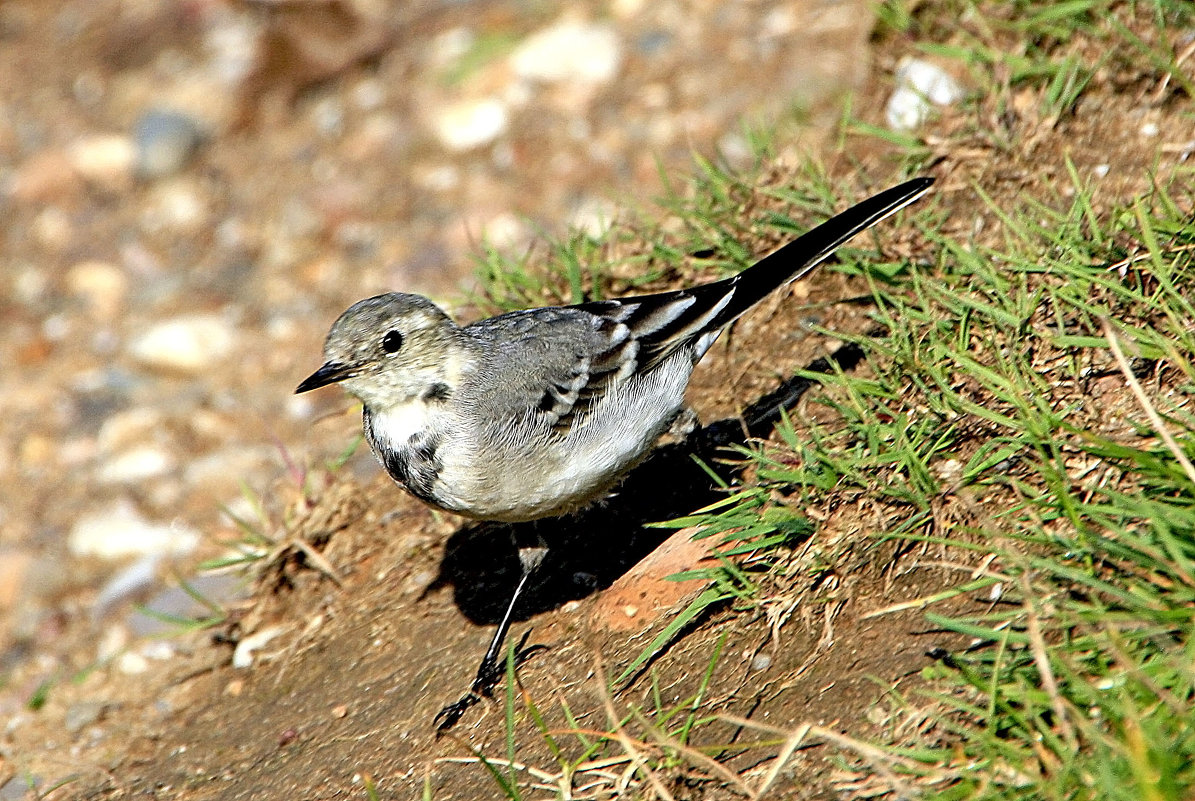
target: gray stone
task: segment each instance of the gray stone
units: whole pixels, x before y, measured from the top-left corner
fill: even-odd
[[[135,123],[133,133],[135,148],[135,165],[137,177],[153,179],[174,174],[186,166],[207,138],[207,132],[202,124],[184,113],[167,109],[148,109]]]

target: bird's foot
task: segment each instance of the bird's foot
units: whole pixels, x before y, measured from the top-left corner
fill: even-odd
[[[468,710],[485,698],[493,698],[493,691],[505,674],[505,660],[501,661],[495,658],[483,660],[478,669],[474,680],[470,688],[458,701],[443,708],[433,719],[436,729],[437,736],[446,732],[454,726]],[[544,644],[525,645],[531,633],[530,629],[523,635],[515,649],[513,660],[514,667],[518,668],[534,654],[547,649]]]

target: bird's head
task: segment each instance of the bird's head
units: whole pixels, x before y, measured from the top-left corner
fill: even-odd
[[[451,388],[460,370],[461,346],[460,328],[440,308],[424,297],[402,293],[389,293],[359,301],[346,310],[331,327],[324,346],[325,363],[296,388],[296,393],[302,393],[334,383],[341,383],[347,391],[361,399],[368,408],[380,408]]]

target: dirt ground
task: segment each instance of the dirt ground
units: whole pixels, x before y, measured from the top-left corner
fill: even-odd
[[[481,704],[447,737],[435,739],[431,717],[467,685],[518,567],[506,533],[430,512],[384,479],[362,447],[335,475],[317,467],[341,452],[360,424],[335,391],[295,402],[289,392],[319,361],[320,339],[340,309],[375,290],[416,287],[445,296],[459,281],[483,231],[517,254],[539,235],[616,208],[609,197],[644,199],[659,189],[655,160],[682,170],[690,150],[735,149],[726,136],[740,114],[777,114],[775,99],[806,91],[809,146],[841,90],[856,87],[855,114],[878,122],[902,41],[868,42],[868,15],[820,5],[746,4],[728,18],[712,4],[588,4],[579,14],[611,19],[624,47],[618,77],[586,88],[549,82],[518,107],[497,139],[459,151],[434,133],[435,108],[518,94],[507,68],[477,67],[463,79],[437,77],[461,30],[501,52],[556,19],[542,7],[444,3],[421,15],[388,3],[320,3],[341,27],[292,18],[265,3],[10,3],[0,9],[5,115],[0,147],[6,190],[4,352],[3,488],[0,492],[0,646],[0,798],[76,798],[367,798],[500,798],[500,790],[476,756],[504,757],[507,747],[501,706]],[[929,594],[958,579],[928,551],[895,553],[866,540],[878,521],[832,498],[810,512],[822,543],[837,543],[841,561],[814,580],[799,578],[829,545],[794,550],[792,585],[773,587],[762,609],[746,614],[725,606],[699,621],[651,665],[665,707],[694,693],[717,648],[710,708],[791,731],[806,722],[864,738],[918,721],[895,719],[885,688],[914,691],[935,647],[953,647],[914,610],[872,618],[867,613]],[[598,689],[626,666],[697,588],[658,583],[657,565],[634,566],[670,534],[643,524],[681,515],[721,497],[679,443],[642,465],[605,505],[545,530],[556,546],[514,629],[545,646],[519,671],[523,689],[554,730],[569,729],[564,703],[584,730],[607,732],[633,708],[654,708],[652,675],[643,674],[609,700]],[[998,215],[972,191],[980,185],[996,207],[1027,195],[1049,203],[1065,195],[1067,158],[1082,175],[1103,174],[1103,204],[1145,192],[1152,171],[1172,169],[1190,153],[1189,111],[1154,102],[1156,86],[1138,76],[1102,75],[1072,119],[1042,119],[1036,92],[979,104],[979,113],[1015,129],[1015,146],[987,139],[961,111],[946,111],[926,138],[944,230],[955,236],[998,237]],[[734,417],[782,379],[835,348],[807,328],[866,331],[868,319],[862,285],[827,272],[758,309],[716,347],[697,372],[689,400],[704,422]],[[238,30],[238,15],[250,15],[259,57],[203,115],[208,137],[180,173],[150,181],[78,156],[96,133],[126,130],[158,92],[176,106],[213,83],[212,31]],[[268,573],[253,587],[228,583],[213,591],[231,614],[215,628],[152,640],[129,602],[162,595],[240,535],[220,507],[250,516],[238,483],[263,500],[270,535],[285,537]],[[100,602],[126,564],[68,550],[77,522],[122,502],[169,529],[201,531],[199,547],[156,563],[153,575],[108,607]],[[134,344],[154,324],[199,310],[227,326],[231,342],[218,363],[167,366],[138,356]],[[829,747],[799,749],[770,798],[835,798],[850,791]],[[778,750],[735,749],[745,732],[720,722],[700,730],[705,743],[727,743],[723,763],[735,773],[758,776]],[[680,763],[664,776],[675,798],[735,797],[711,772]],[[524,718],[516,730],[517,758],[550,776],[560,770],[538,731]],[[617,798],[625,762],[576,777],[576,797]],[[834,170],[887,175],[882,148],[870,143],[845,158],[826,152]],[[824,35],[801,62],[835,66],[840,82],[794,78],[784,56]],[[886,227],[883,253],[936,258],[923,236]],[[166,470],[119,475],[120,458],[150,450],[172,456]],[[346,60],[294,56],[291,50],[331,29]],[[258,640],[250,667],[232,667],[234,646]],[[801,181],[790,162],[764,177],[773,186]],[[280,51],[303,70],[274,67]],[[54,55],[68,45],[78,57],[68,65]]]

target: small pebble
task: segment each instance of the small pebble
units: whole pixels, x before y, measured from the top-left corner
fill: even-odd
[[[550,82],[566,82],[600,84],[610,81],[618,72],[622,57],[620,40],[614,28],[608,24],[587,22],[571,19],[563,19],[529,36],[511,55],[511,65],[516,75],[527,80]]]
[[[150,445],[144,445],[121,453],[100,465],[97,475],[99,482],[107,484],[133,484],[161,476],[170,472],[175,468],[175,460],[171,454],[157,447]]]
[[[78,263],[71,267],[67,273],[67,287],[72,294],[83,299],[97,316],[106,319],[113,317],[119,310],[128,292],[128,279],[120,268],[108,262],[91,260]]]
[[[32,228],[33,237],[42,248],[51,253],[59,253],[67,249],[73,242],[75,235],[75,227],[70,218],[63,210],[56,207],[51,206],[42,210],[33,221]]]
[[[142,217],[142,228],[151,234],[165,231],[177,234],[191,232],[207,226],[208,220],[207,202],[192,183],[183,179],[179,179],[160,185],[150,196]]]
[[[106,705],[99,701],[83,701],[72,704],[67,710],[64,717],[64,725],[68,732],[77,733],[84,728],[97,722],[106,709]]]
[[[122,673],[129,675],[139,675],[145,673],[149,668],[149,662],[143,655],[130,651],[121,654],[117,661],[117,669]]]
[[[40,778],[22,773],[22,775],[14,776],[0,787],[0,801],[24,801],[28,799],[41,797],[37,790],[43,783]]]
[[[195,315],[172,319],[158,324],[133,339],[129,349],[134,359],[148,367],[194,374],[210,369],[227,358],[233,349],[235,335],[231,326],[220,317],[212,315]]]
[[[491,142],[506,132],[509,122],[509,117],[505,103],[495,98],[483,98],[478,100],[470,100],[447,105],[436,113],[433,124],[437,136],[446,149],[457,152],[470,150]]]
[[[68,158],[72,166],[83,179],[94,186],[118,192],[128,189],[132,182],[136,153],[133,141],[124,135],[111,134],[85,137],[74,142],[68,150]]]
[[[65,154],[56,150],[48,150],[34,155],[20,165],[7,182],[6,193],[19,204],[45,204],[65,201],[77,195],[82,188],[81,177]]]
[[[197,152],[207,136],[205,129],[198,121],[181,112],[165,109],[150,109],[142,114],[134,125],[135,161],[137,176],[144,179],[155,179],[175,174],[184,168]]]
[[[932,105],[951,105],[962,100],[964,93],[961,87],[949,74],[933,63],[919,59],[903,58],[896,68],[895,78],[896,86],[886,106],[886,117],[889,127],[895,130],[911,131],[923,124],[928,117]]]
[[[285,626],[271,626],[246,637],[239,642],[235,648],[232,663],[234,668],[244,669],[249,667],[253,664],[255,652],[263,648],[271,641],[285,631]]]
[[[139,406],[107,416],[98,432],[96,444],[101,453],[111,454],[131,446],[142,444],[153,436],[164,425],[164,417],[158,410]]]
[[[100,512],[85,516],[76,522],[68,538],[68,548],[75,556],[93,556],[105,559],[117,559],[155,554],[180,556],[192,552],[200,540],[198,533],[183,525],[152,523],[144,519],[128,500],[121,499]]]
[[[101,619],[113,609],[145,593],[156,582],[162,555],[154,553],[145,555],[132,564],[119,571],[106,582],[98,594],[92,610],[93,619]]]

